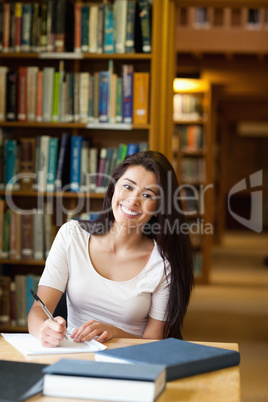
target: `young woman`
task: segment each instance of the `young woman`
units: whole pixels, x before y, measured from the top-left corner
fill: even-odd
[[[106,341],[114,337],[141,337],[155,339],[161,339],[165,337],[182,338],[181,330],[194,281],[193,277],[191,245],[189,235],[185,229],[185,220],[179,195],[179,186],[174,170],[164,155],[158,152],[146,151],[127,156],[124,161],[115,168],[109,183],[100,217],[94,221],[70,221],[61,227],[52,245],[38,289],[38,294],[49,310],[53,313],[64,291],[67,293],[68,320],[68,328],[74,341],[81,342],[95,337],[100,342]],[[53,347],[58,346],[66,333],[66,321],[61,317],[56,317],[54,321],[47,317],[37,302],[34,303],[28,317],[29,332],[40,339],[44,346]]]

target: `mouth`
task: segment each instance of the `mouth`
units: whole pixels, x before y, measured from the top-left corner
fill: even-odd
[[[129,209],[121,204],[120,205],[121,210],[125,213],[123,214],[126,214],[132,216],[136,216],[140,215],[140,212],[137,212]]]

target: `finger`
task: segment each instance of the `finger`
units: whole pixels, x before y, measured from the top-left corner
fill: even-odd
[[[95,329],[93,330],[89,333],[87,334],[85,333],[81,335],[80,340],[82,342],[88,341],[94,338],[94,337],[99,335],[100,334],[100,330],[99,329]]]
[[[99,342],[104,342],[109,340],[110,339],[108,331],[104,331],[96,340]]]
[[[79,342],[80,341],[81,337],[85,336],[87,334],[93,330],[91,329],[97,328],[95,327],[99,326],[99,323],[92,320],[87,322],[77,329],[77,331],[74,335],[73,338],[74,340]],[[78,340],[79,338],[79,341]]]

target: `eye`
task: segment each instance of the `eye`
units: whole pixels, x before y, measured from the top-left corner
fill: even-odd
[[[132,190],[132,186],[128,185],[130,184],[125,184],[122,186],[126,189],[131,191]]]
[[[151,200],[153,200],[153,196],[151,196],[151,195],[147,193],[143,193],[142,195],[144,195],[142,196]]]

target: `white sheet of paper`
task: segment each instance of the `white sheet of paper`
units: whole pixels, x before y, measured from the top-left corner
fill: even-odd
[[[85,353],[94,352],[108,348],[101,343],[93,339],[89,341],[83,343],[79,343],[73,342],[71,338],[68,335],[68,340],[66,339],[62,340],[59,347],[51,348],[43,347],[38,339],[27,333],[2,333],[3,338],[19,351],[25,356],[29,355],[48,354],[58,354],[81,353]]]

